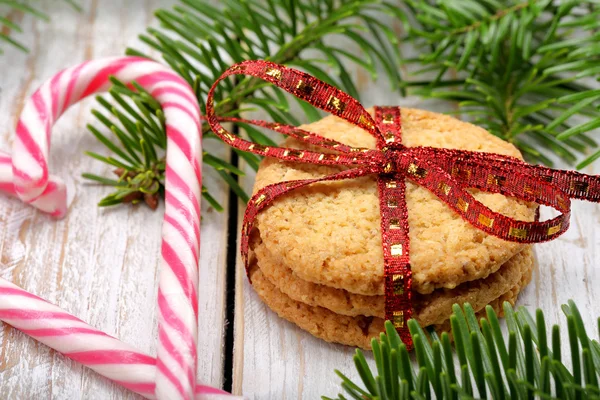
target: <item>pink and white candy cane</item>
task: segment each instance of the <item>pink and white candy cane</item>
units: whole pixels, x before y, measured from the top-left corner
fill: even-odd
[[[62,217],[66,209],[66,193],[63,181],[58,177],[50,176],[45,190],[38,198],[29,203],[39,209],[56,217]],[[10,195],[17,196],[15,185],[14,186],[12,159],[10,154],[0,150],[0,191]]]
[[[146,59],[135,57],[121,57],[86,62],[62,71],[40,87],[26,104],[19,121],[11,159],[6,153],[0,153],[0,189],[54,216],[61,217],[66,211],[66,189],[62,179],[49,175],[48,162],[51,129],[55,121],[69,106],[90,95],[107,89],[110,85],[109,76],[114,76],[125,82],[138,81],[162,106],[165,114],[168,140],[166,174],[166,203],[162,234],[162,257],[158,296],[159,314],[159,342],[156,360],[133,350],[128,346],[86,325],[82,322],[5,281],[0,281],[0,318],[58,350],[73,358],[72,353],[87,352],[88,356],[76,359],[107,377],[147,396],[151,396],[148,378],[154,373],[156,397],[160,399],[191,399],[205,388],[196,385],[198,304],[198,263],[200,239],[201,148],[199,109],[195,95],[187,82],[165,66]],[[120,374],[121,369],[132,372]],[[15,302],[15,295],[22,299]]]
[[[155,358],[143,353],[111,336],[89,325],[60,308],[28,292],[0,277],[0,319],[42,343],[56,350],[66,356],[88,367],[103,376],[146,398],[154,399],[156,387],[155,380],[157,371]],[[221,400],[234,398],[228,393],[199,383],[195,387],[195,400]]]

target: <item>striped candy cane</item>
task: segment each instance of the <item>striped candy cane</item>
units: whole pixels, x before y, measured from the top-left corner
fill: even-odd
[[[66,208],[66,193],[63,181],[51,175],[46,188],[38,198],[33,200],[30,204],[44,212],[57,216],[62,216]],[[12,161],[10,154],[0,150],[0,192],[4,192],[13,196],[17,196],[13,178]]]
[[[125,82],[137,81],[162,105],[167,123],[166,205],[162,234],[162,255],[158,297],[159,313],[159,341],[156,365],[156,394],[159,399],[191,399],[195,393],[197,358],[197,326],[198,320],[197,291],[200,232],[201,142],[198,104],[193,91],[183,79],[163,65],[139,57],[120,57],[87,62],[62,71],[40,87],[26,104],[17,127],[17,136],[13,146],[12,160],[6,154],[0,155],[0,188],[47,213],[60,218],[66,211],[66,189],[62,179],[49,175],[48,162],[51,129],[54,123],[69,106],[90,95],[107,89],[111,85],[108,79],[111,75]],[[6,164],[12,162],[12,169],[8,173]]]
[[[0,150],[0,190],[8,194],[16,196],[12,176],[12,161],[10,155]]]
[[[66,356],[88,367],[103,376],[149,399],[155,399],[156,359],[139,351],[115,338],[96,329],[58,307],[28,292],[5,280],[0,277],[0,319]],[[232,399],[231,395],[223,391],[198,383],[195,388],[195,400],[211,400]]]

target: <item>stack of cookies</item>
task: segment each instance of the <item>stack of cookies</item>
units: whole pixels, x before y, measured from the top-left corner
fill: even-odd
[[[251,238],[250,276],[255,290],[264,302],[279,315],[324,340],[370,349],[370,340],[384,330],[384,274],[378,191],[375,175],[350,180],[315,184],[291,192],[279,198],[259,214]],[[480,313],[488,303],[500,314],[503,301],[514,303],[519,293],[530,281],[534,262],[532,246],[507,241],[488,235],[469,224],[426,189],[407,181],[406,196],[411,247],[410,256],[413,275],[413,317],[423,326],[433,325],[439,330],[448,330],[453,303],[469,303]],[[402,109],[403,144],[407,146],[430,146],[489,152],[521,157],[518,149],[481,128],[444,115],[415,109]],[[266,157],[259,169],[254,190],[276,182],[320,177],[339,171],[343,168],[290,163]],[[376,148],[375,139],[365,131],[336,117],[331,116],[301,128],[355,147]],[[499,195],[471,190],[475,198],[493,210],[519,220],[534,221],[537,205]],[[288,137],[283,146],[303,149],[308,146]]]

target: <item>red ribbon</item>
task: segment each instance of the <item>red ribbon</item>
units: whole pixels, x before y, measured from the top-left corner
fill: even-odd
[[[530,165],[516,158],[497,154],[428,147],[407,147],[401,144],[401,116],[399,107],[376,107],[374,118],[351,96],[303,72],[266,61],[247,61],[235,65],[224,72],[209,91],[206,110],[208,121],[213,131],[227,143],[237,149],[291,162],[352,167],[344,171],[321,178],[281,182],[266,186],[253,196],[246,209],[241,238],[241,252],[248,270],[248,256],[249,234],[257,214],[281,195],[316,182],[350,179],[373,174],[378,175],[385,282],[385,318],[393,322],[406,346],[412,348],[412,343],[406,322],[411,317],[412,309],[411,276],[407,214],[405,198],[405,178],[425,187],[472,225],[489,234],[513,242],[534,243],[552,240],[566,231],[569,225],[571,198],[600,202],[600,177]],[[215,89],[220,81],[231,75],[249,75],[267,81],[316,107],[329,112],[367,131],[377,139],[377,149],[356,148],[292,126],[262,121],[217,117],[213,106]],[[547,221],[520,221],[493,211],[478,201],[468,192],[468,188],[505,195],[555,208],[561,214]],[[252,143],[232,134],[223,128],[219,121],[244,122],[277,131],[301,141],[331,151],[321,152],[279,147],[270,147]]]

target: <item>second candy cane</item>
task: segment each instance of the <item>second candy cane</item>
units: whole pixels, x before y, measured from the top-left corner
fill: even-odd
[[[200,239],[201,139],[199,133],[199,109],[193,91],[183,79],[166,67],[146,59],[134,57],[120,57],[87,62],[62,71],[38,89],[24,107],[17,129],[17,135],[13,148],[11,173],[0,170],[0,188],[55,216],[63,216],[66,210],[66,190],[62,179],[50,176],[48,166],[51,131],[54,122],[70,105],[90,95],[107,89],[110,84],[108,77],[112,75],[125,82],[136,81],[162,104],[167,122],[166,208],[162,234],[162,257],[159,290],[159,342],[156,366],[156,394],[158,398],[180,399],[193,399],[196,384],[198,307],[197,302],[199,245]],[[2,159],[5,166],[8,156],[2,155]],[[9,174],[13,185],[5,181]]]

